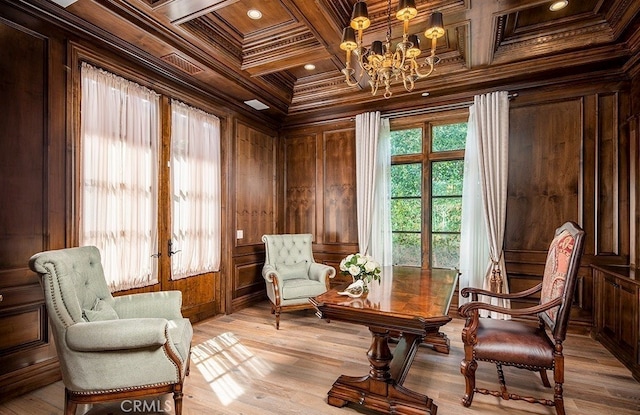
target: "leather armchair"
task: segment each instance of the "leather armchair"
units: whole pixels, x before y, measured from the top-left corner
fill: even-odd
[[[262,274],[266,282],[266,292],[271,304],[271,312],[276,316],[276,329],[279,329],[280,315],[282,311],[289,311],[312,308],[309,298],[322,294],[329,289],[330,279],[336,276],[336,271],[333,267],[315,262],[312,252],[312,234],[285,234],[283,235],[263,235],[262,240],[265,244],[266,253],[265,262],[262,270]]]
[[[105,281],[100,255],[96,247],[86,246],[37,253],[30,260],[29,267],[41,276],[46,306],[60,363],[65,391],[65,415],[74,415],[78,404],[120,400],[169,393],[173,393],[176,415],[181,415],[184,376],[188,373],[190,349],[193,332],[191,324],[181,313],[181,291],[155,292],[113,297]]]
[[[458,313],[467,319],[462,334],[465,356],[461,363],[461,372],[465,378],[466,388],[462,403],[467,407],[471,405],[475,392],[492,395],[506,400],[516,399],[555,407],[557,415],[565,415],[563,396],[564,370],[563,341],[565,340],[573,296],[584,243],[584,231],[573,222],[568,222],[557,229],[549,248],[542,282],[534,287],[518,293],[508,294],[499,294],[475,288],[464,288],[460,293],[465,297],[471,295],[472,301],[461,306]],[[545,387],[551,387],[546,370],[552,370],[554,375],[554,400],[519,395],[508,392],[502,368],[503,365],[511,366],[538,372]],[[499,391],[476,387],[475,374],[479,360],[496,364],[500,387]],[[518,309],[508,309],[478,301],[479,295],[510,299],[524,298],[540,292],[539,305]],[[537,325],[515,320],[499,320],[479,317],[479,310],[489,310],[517,317],[535,317],[538,321]]]

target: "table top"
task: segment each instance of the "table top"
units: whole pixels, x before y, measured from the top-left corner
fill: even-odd
[[[381,284],[373,280],[369,285],[369,291],[358,298],[352,298],[337,293],[344,290],[348,284],[344,284],[310,300],[318,312],[318,317],[415,333],[421,333],[431,327],[438,327],[450,321],[448,311],[458,278],[458,271],[449,269],[423,270],[411,267],[386,267],[382,272]]]

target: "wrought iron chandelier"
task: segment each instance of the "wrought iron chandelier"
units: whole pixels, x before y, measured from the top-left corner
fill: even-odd
[[[429,25],[424,34],[427,39],[431,39],[431,51],[425,62],[428,68],[426,72],[421,72],[417,58],[421,53],[418,36],[414,34],[409,35],[409,21],[417,16],[418,12],[415,6],[415,0],[400,0],[395,17],[403,22],[403,37],[401,42],[397,44],[394,52],[391,43],[391,0],[387,2],[387,29],[385,42],[377,40],[372,42],[370,48],[365,48],[362,44],[363,31],[369,27],[371,23],[368,16],[367,7],[365,1],[359,1],[354,5],[350,25],[344,29],[340,48],[346,52],[346,67],[341,71],[345,76],[345,82],[350,86],[358,86],[359,82],[351,79],[355,76],[355,69],[351,67],[351,54],[355,53],[360,70],[360,80],[367,72],[372,95],[376,95],[379,88],[384,87],[384,97],[388,99],[392,94],[390,89],[392,81],[401,79],[406,90],[410,92],[414,89],[416,80],[427,77],[433,73],[434,66],[439,60],[435,53],[437,40],[445,34],[443,23],[442,13],[434,12],[430,17]]]

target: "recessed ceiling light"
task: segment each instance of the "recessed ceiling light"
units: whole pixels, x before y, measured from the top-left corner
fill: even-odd
[[[311,64],[308,64],[304,65],[304,67],[305,69],[310,71],[315,69],[316,68],[315,65]]]
[[[259,10],[255,9],[249,9],[247,12],[248,17],[249,17],[252,19],[257,20],[261,18],[262,17],[262,13]]]
[[[428,92],[423,92],[421,95],[421,96],[426,97],[430,95],[430,93]]]
[[[568,5],[568,0],[561,0],[559,1],[555,1],[550,5],[549,10],[554,11],[558,11],[564,8]]]

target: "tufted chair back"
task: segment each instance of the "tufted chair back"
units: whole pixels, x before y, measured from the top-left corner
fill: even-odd
[[[538,317],[552,330],[554,339],[563,341],[565,339],[578,273],[581,254],[583,233],[572,223],[567,223],[559,230],[550,244],[544,272],[540,296],[540,304],[544,305],[558,298],[562,299],[562,304],[538,313]]]
[[[46,252],[32,259],[31,268],[43,276],[42,281],[47,308],[53,324],[61,330],[76,323],[84,321],[83,316],[83,309],[91,309],[98,298],[113,306],[114,300],[105,281],[99,250],[93,246],[86,246]]]
[[[312,250],[312,234],[283,234],[281,235],[264,235],[263,238],[266,248],[266,254],[265,263],[274,265],[279,264],[290,265],[306,261],[310,263],[314,262]]]

